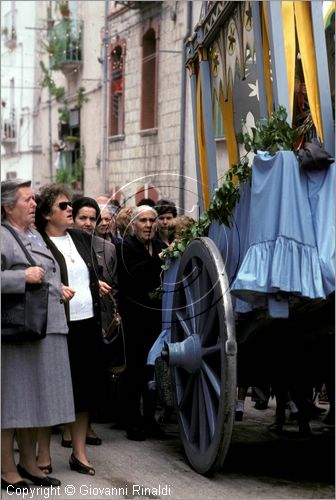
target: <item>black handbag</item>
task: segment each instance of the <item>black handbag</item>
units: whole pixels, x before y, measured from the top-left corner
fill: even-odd
[[[49,283],[35,284],[27,284],[24,293],[16,294],[1,294],[2,299],[1,314],[1,341],[7,343],[14,343],[25,341],[39,340],[45,338],[47,326],[48,304]],[[33,266],[37,265],[12,227],[6,224],[2,224],[13,235],[25,254],[29,263]]]
[[[107,369],[112,378],[122,373],[126,367],[126,361],[125,340],[122,319],[118,311],[116,302],[112,294],[109,294],[102,299],[102,330],[103,352]]]

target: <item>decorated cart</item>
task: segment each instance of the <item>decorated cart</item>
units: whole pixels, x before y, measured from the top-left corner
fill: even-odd
[[[159,342],[166,341],[162,356],[168,363],[171,371],[175,404],[182,441],[188,461],[198,473],[209,474],[223,465],[230,444],[235,412],[237,343],[264,325],[280,318],[286,322],[303,310],[320,310],[334,291],[334,175],[333,105],[330,84],[329,65],[322,2],[203,2],[200,20],[187,44],[194,124],[196,161],[201,217],[168,253],[163,283],[163,330]],[[296,153],[314,135],[320,139],[322,148],[318,148],[326,162],[311,159],[312,169],[304,169]],[[329,30],[335,26],[329,16]]]

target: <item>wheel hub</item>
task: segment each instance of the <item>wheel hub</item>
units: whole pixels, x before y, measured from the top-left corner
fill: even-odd
[[[193,374],[200,370],[202,360],[201,349],[201,342],[199,337],[197,334],[193,334],[181,342],[171,343],[166,344],[165,350],[168,354],[168,362],[169,366],[178,366],[183,368],[189,373]]]

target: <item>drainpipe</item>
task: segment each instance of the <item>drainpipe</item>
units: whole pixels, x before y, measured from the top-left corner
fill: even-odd
[[[52,155],[52,99],[50,89],[48,89],[48,157],[49,179],[51,183],[53,176]],[[53,1],[49,0],[49,5],[47,10],[48,20],[52,19],[51,18],[52,8],[52,2]],[[48,73],[50,76],[51,70],[51,63],[50,56],[48,56]],[[48,29],[48,39],[50,39],[50,32]]]
[[[103,112],[102,121],[103,128],[102,132],[101,155],[101,193],[104,194],[108,191],[107,182],[106,160],[107,156],[107,123],[108,115],[107,102],[108,94],[107,96],[108,76],[108,46],[107,48],[108,40],[108,18],[109,0],[105,0],[104,30],[103,43],[103,97],[102,114]]]
[[[187,1],[187,28],[186,33],[183,39],[182,56],[182,76],[181,87],[180,108],[181,112],[180,131],[180,137],[179,141],[180,145],[179,178],[179,213],[183,215],[185,206],[184,199],[185,175],[185,134],[186,112],[186,76],[187,74],[185,66],[186,60],[186,43],[191,34],[192,12],[192,1]]]

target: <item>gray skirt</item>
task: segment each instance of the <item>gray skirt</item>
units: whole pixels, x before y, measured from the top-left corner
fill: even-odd
[[[47,334],[45,339],[33,342],[24,342],[20,344],[2,344],[1,353],[1,428],[6,429],[15,428],[46,427],[68,422],[75,421],[72,384],[68,354],[67,339],[65,334]]]

